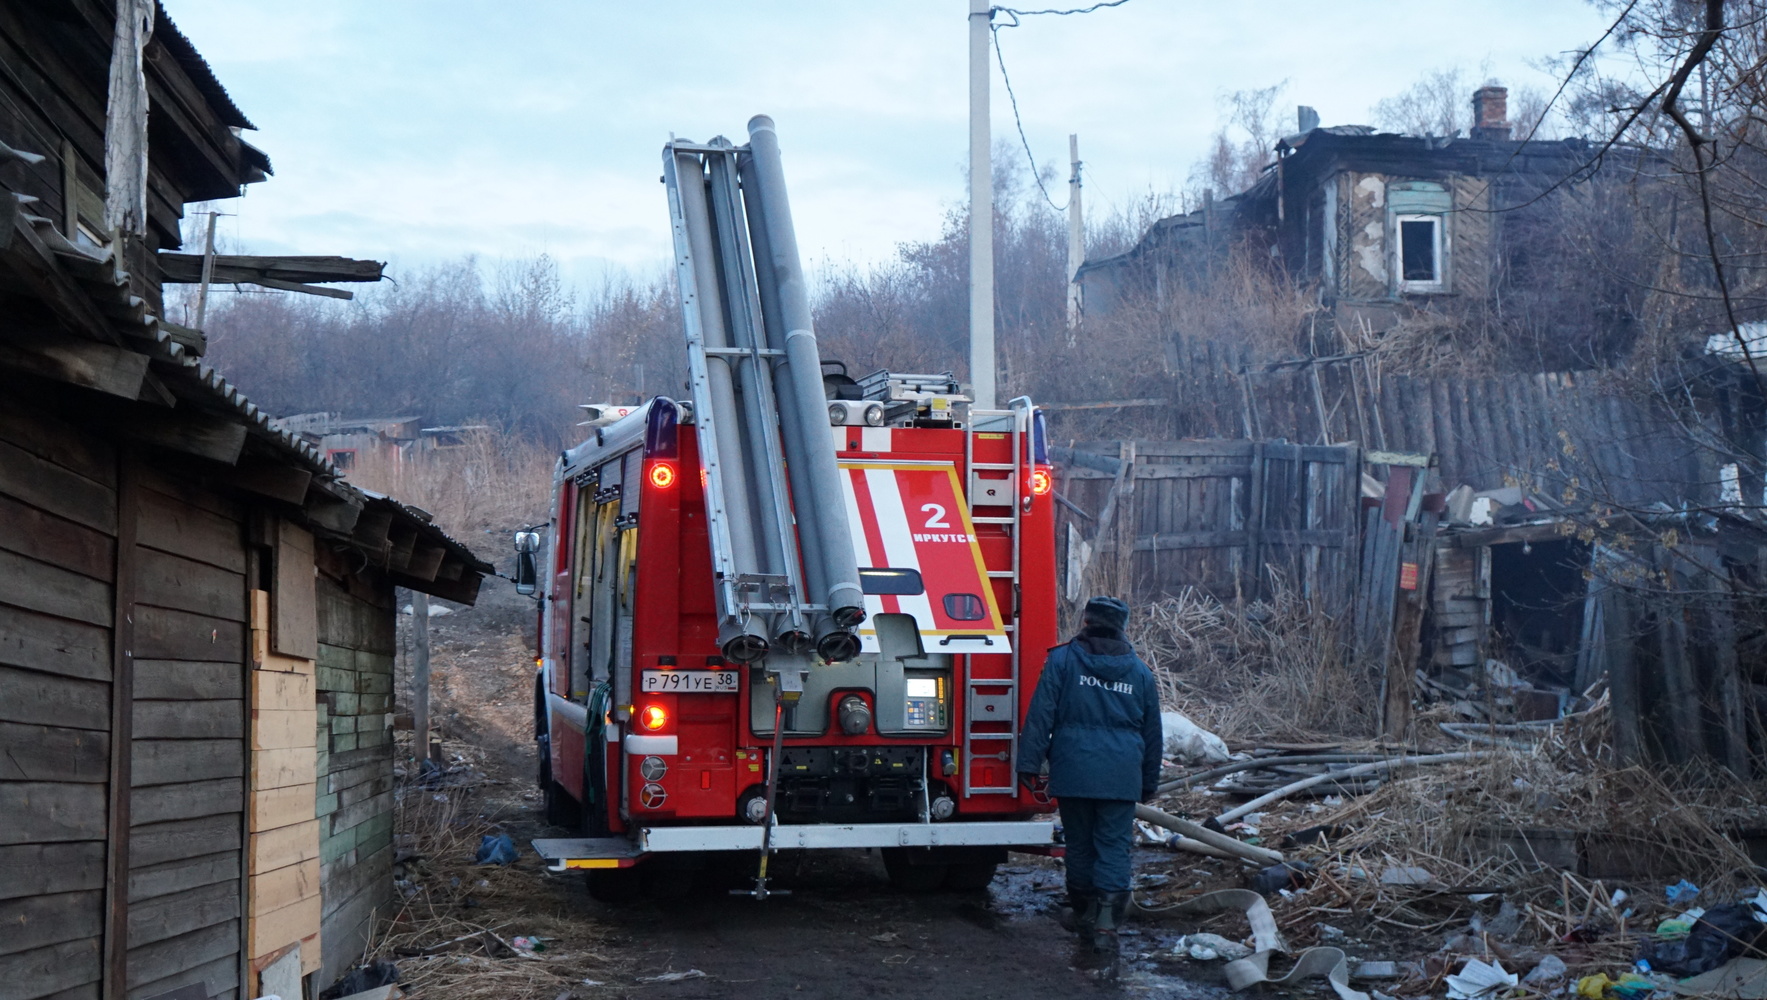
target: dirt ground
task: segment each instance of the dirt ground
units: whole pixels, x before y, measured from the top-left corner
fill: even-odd
[[[986,998],[1085,997],[1118,990],[1155,998],[1225,996],[1218,972],[1170,958],[1179,929],[1135,927],[1123,936],[1123,956],[1114,978],[1080,966],[1072,937],[1059,922],[1060,862],[1016,854],[987,891],[910,895],[891,888],[875,851],[778,855],[773,886],[791,892],[760,902],[713,886],[676,901],[610,906],[591,899],[582,876],[546,873],[527,845],[533,837],[565,835],[544,825],[535,788],[531,714],[532,666],[527,651],[534,605],[492,580],[478,605],[432,618],[434,711],[456,766],[438,787],[406,787],[408,815],[442,812],[449,827],[445,838],[406,833],[407,853],[417,857],[398,871],[408,907],[383,938],[382,953],[398,962],[410,995],[440,1000],[597,998],[914,997],[982,1000]],[[524,850],[517,865],[495,870],[468,865],[470,850],[481,832],[506,833]],[[524,934],[547,938],[536,960],[524,962],[499,943]],[[1179,862],[1167,853],[1149,854],[1140,870],[1169,873]],[[439,950],[434,944],[479,928],[491,933]]]

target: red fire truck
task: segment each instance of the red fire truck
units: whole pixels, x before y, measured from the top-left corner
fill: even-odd
[[[590,422],[593,435],[560,456],[547,529],[518,534],[518,586],[541,601],[534,716],[548,820],[582,835],[534,842],[556,870],[585,869],[598,896],[627,896],[655,877],[671,884],[720,856],[756,859],[755,895],[767,895],[767,857],[775,850],[881,848],[893,881],[916,888],[984,886],[1008,849],[1050,850],[1050,803],[1016,784],[1017,729],[1056,631],[1053,502],[1042,417],[1024,397],[994,411],[974,407],[953,376],[877,373],[853,380],[817,358],[770,120],[755,119],[749,144],[670,142],[664,154],[689,359],[691,399],[652,401]]]

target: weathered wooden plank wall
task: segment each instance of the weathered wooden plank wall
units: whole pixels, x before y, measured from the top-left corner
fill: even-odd
[[[109,783],[112,769],[110,734],[118,458],[112,449],[51,416],[26,409],[15,396],[0,392],[0,816],[0,922],[0,987],[8,996],[97,998],[103,969]]]
[[[210,997],[240,996],[245,792],[245,628],[248,621],[244,513],[238,504],[164,474],[144,468],[137,510],[135,582],[135,673],[132,712],[128,938],[128,987],[130,996],[153,996],[190,983],[204,983]],[[151,842],[155,849],[144,852],[135,841]],[[200,828],[204,837],[182,836]]]
[[[351,573],[344,560],[320,554],[317,611],[319,716],[318,807],[321,829],[321,882],[325,952],[322,980],[329,982],[362,956],[376,912],[385,917],[392,902],[393,757],[391,735],[393,669],[396,644],[392,586]]]

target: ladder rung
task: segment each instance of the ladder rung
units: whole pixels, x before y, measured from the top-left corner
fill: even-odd
[[[978,470],[1003,471],[1014,471],[1021,467],[1016,463],[995,463],[975,462],[971,461],[969,468],[973,471]]]
[[[1012,571],[988,571],[987,575],[991,578],[1013,578],[1017,575]]]
[[[972,516],[971,521],[976,524],[999,524],[1010,525],[1014,523],[1014,519],[1010,517],[980,516]]]

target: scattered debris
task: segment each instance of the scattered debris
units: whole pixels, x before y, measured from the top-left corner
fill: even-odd
[[[1474,958],[1468,959],[1460,973],[1446,977],[1448,996],[1452,1000],[1481,1000],[1499,995],[1517,986],[1520,980],[1516,974],[1505,971],[1500,962],[1487,963]]]
[[[695,979],[708,978],[706,973],[696,968],[682,971],[669,972],[653,976],[637,977],[636,982],[650,984],[669,983]]]
[[[475,855],[475,863],[481,865],[491,864],[498,865],[510,865],[517,859],[519,852],[512,838],[505,834],[486,834],[482,838]]]

